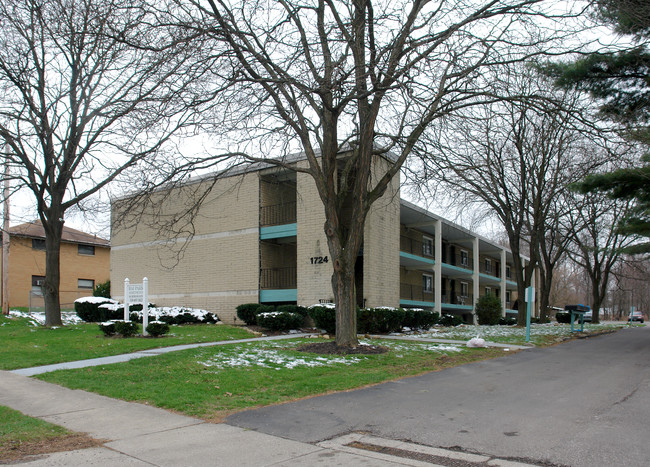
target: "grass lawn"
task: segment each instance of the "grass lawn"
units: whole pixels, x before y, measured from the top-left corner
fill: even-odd
[[[62,427],[34,418],[26,416],[19,412],[4,406],[0,406],[0,417],[3,421],[0,425],[0,464],[15,461],[27,454],[34,454],[94,446],[99,442],[81,434],[71,432]]]
[[[506,354],[503,349],[469,349],[460,345],[432,344],[382,340],[371,340],[372,344],[379,344],[390,348],[389,353],[368,355],[325,355],[297,352],[296,346],[314,339],[294,339],[287,341],[254,342],[180,351],[153,358],[140,359],[118,364],[75,370],[65,370],[39,375],[39,379],[120,399],[143,402],[210,420],[219,420],[228,414],[241,409],[278,403],[330,392],[356,388]]]
[[[169,335],[159,338],[105,338],[97,324],[75,324],[57,328],[48,328],[36,325],[30,319],[0,315],[0,370],[9,370],[128,353],[145,349],[191,343],[219,341],[253,337],[246,329],[220,324],[172,326]]]

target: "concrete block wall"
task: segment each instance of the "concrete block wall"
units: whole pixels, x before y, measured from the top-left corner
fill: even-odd
[[[297,173],[297,256],[296,260],[297,270],[297,301],[299,305],[308,306],[318,303],[322,300],[328,301],[334,299],[331,282],[333,269],[326,237],[324,232],[325,218],[324,208],[313,179],[310,175],[303,173]],[[312,264],[311,258],[321,258],[328,257],[328,262]]]
[[[400,242],[400,212],[399,177],[395,177],[382,197],[373,204],[367,217],[364,232],[363,259],[364,263],[363,278],[364,282],[363,291],[366,307],[388,306],[398,307],[400,290],[400,262],[399,258]],[[383,175],[389,163],[383,159],[377,158],[373,164],[371,176],[371,183]]]
[[[205,199],[194,221],[195,237],[188,241],[188,237],[166,239],[156,228],[146,227],[147,217],[138,228],[125,229],[115,225],[112,231],[111,276],[113,298],[124,300],[124,280],[127,276],[132,283],[140,283],[145,276],[149,279],[150,301],[161,306],[185,306],[202,308],[216,313],[223,322],[234,323],[237,304],[259,302],[259,181],[257,172],[218,180]],[[183,211],[212,181],[206,181],[197,185],[174,189],[172,193],[159,194],[161,205],[155,207],[168,215]],[[119,211],[112,214],[119,217]]]

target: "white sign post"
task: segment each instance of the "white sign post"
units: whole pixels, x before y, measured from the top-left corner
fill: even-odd
[[[142,310],[143,316],[143,335],[148,335],[146,328],[148,325],[148,279],[144,276],[142,284],[130,284],[128,278],[125,279],[125,303],[124,320],[129,322],[129,308],[131,303],[140,303],[144,306]]]

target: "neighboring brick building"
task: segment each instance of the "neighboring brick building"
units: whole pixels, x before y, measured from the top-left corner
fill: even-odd
[[[307,174],[260,164],[255,168],[219,179],[205,177],[168,192],[159,192],[154,215],[169,218],[188,209],[186,202],[195,198],[201,187],[214,186],[204,200],[193,225],[193,239],[187,243],[188,236],[181,234],[172,239],[162,237],[157,229],[147,226],[152,218],[145,217],[138,227],[124,228],[117,220],[124,216],[120,199],[113,206],[113,224],[111,238],[111,281],[113,298],[123,299],[123,280],[128,277],[133,284],[148,277],[150,300],[159,305],[178,305],[203,308],[215,312],[225,322],[234,322],[236,306],[243,303],[295,303],[306,306],[333,300],[331,285],[332,265],[323,228],[325,221],[324,210],[312,178]],[[511,251],[399,198],[399,180],[395,179],[383,197],[374,204],[368,216],[364,233],[364,243],[356,266],[358,303],[363,306],[394,306],[431,308],[439,312],[462,314],[470,321],[475,299],[486,293],[494,293],[501,297],[505,309],[511,309],[516,297],[516,283],[510,279]],[[382,172],[379,161],[374,170]]]
[[[72,308],[74,300],[82,296],[92,295],[93,287],[108,280],[110,276],[110,241],[68,227],[64,227],[62,237],[60,253],[60,301],[62,308]],[[45,275],[45,232],[39,220],[10,228],[9,275],[9,307],[25,307],[30,305],[30,294],[33,307],[43,307],[41,285]]]

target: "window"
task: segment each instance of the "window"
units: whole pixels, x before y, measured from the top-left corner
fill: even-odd
[[[468,251],[464,250],[460,250],[460,262],[461,266],[468,266],[469,264],[469,258]]]
[[[36,294],[41,295],[42,293],[42,287],[44,283],[45,277],[46,276],[39,276],[33,275],[31,281],[31,291]]]
[[[84,279],[78,279],[78,288],[81,289],[94,289],[94,280]]]
[[[432,257],[433,255],[433,239],[429,237],[425,236],[423,236],[423,241],[422,239],[423,245],[423,256],[427,256]]]
[[[511,278],[511,269],[509,265],[506,265],[506,278],[509,279]]]
[[[90,245],[80,245],[82,244],[78,245],[78,254],[83,255],[87,255],[94,256],[95,254],[95,247]]]
[[[510,291],[506,291],[506,303],[510,303],[511,301],[511,293]]]
[[[433,292],[433,276],[429,275],[423,274],[422,278],[423,280],[423,292],[429,292],[429,293]]]
[[[32,249],[37,250],[46,250],[46,246],[45,241],[44,239],[32,239]]]
[[[466,282],[461,282],[460,285],[460,289],[461,296],[466,297],[470,296],[469,295],[468,290],[468,283]]]
[[[491,260],[486,258],[485,261],[485,272],[488,273],[492,273],[492,262]]]
[[[492,291],[491,287],[485,287],[485,295],[492,295]]]

